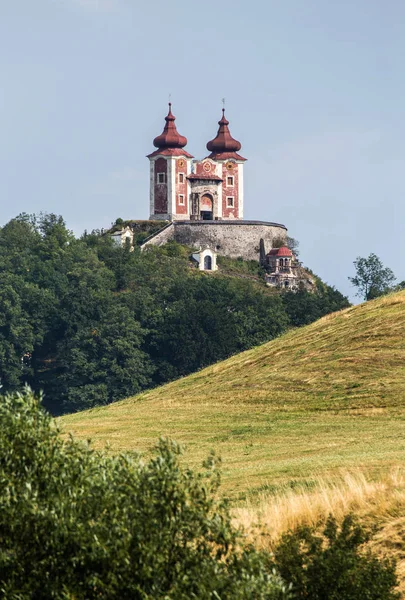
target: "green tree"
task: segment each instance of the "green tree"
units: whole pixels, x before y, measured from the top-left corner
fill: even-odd
[[[296,327],[306,325],[328,314],[350,306],[349,300],[334,288],[317,280],[316,283],[316,288],[314,292],[310,292],[302,288],[295,292],[289,291],[284,291],[281,295],[282,301],[292,326]]]
[[[244,277],[258,274],[258,264],[253,261],[223,259],[227,275],[202,273],[190,267],[190,248],[171,242],[161,248],[153,247],[143,250],[117,246],[109,236],[96,231],[76,239],[61,217],[53,214],[29,215],[21,214],[0,229],[0,378],[5,392],[19,389],[27,381],[35,391],[44,390],[46,406],[55,414],[105,404],[194,371],[279,335],[290,325],[307,323],[343,305],[337,293],[319,289],[316,295],[303,294],[279,296],[266,293],[266,288]]]
[[[148,460],[126,455],[115,456],[93,450],[85,444],[62,438],[58,429],[27,389],[23,394],[2,397],[0,408],[0,597],[9,600],[172,600],[282,600],[289,597],[287,587],[269,565],[269,556],[245,545],[238,531],[233,527],[226,503],[218,497],[219,478],[216,461],[210,456],[202,473],[195,473],[180,464],[178,445],[161,440],[153,457]]]
[[[366,300],[370,300],[377,297],[385,294],[392,290],[392,286],[396,278],[394,274],[390,268],[384,267],[382,262],[377,255],[371,253],[367,258],[357,257],[353,264],[355,268],[356,273],[355,277],[348,277],[349,280],[358,290],[356,295],[362,297]]]

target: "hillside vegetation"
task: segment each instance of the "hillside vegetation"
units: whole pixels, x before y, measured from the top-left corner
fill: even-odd
[[[0,228],[0,381],[2,394],[19,391],[27,382],[35,392],[44,391],[46,407],[54,415],[105,405],[184,376],[276,337],[291,327],[314,321],[321,316],[349,305],[348,300],[334,288],[318,282],[315,294],[302,291],[298,294],[270,292],[258,275],[258,266],[235,260],[229,267],[230,272],[202,273],[190,262],[191,249],[171,241],[162,248],[151,247],[142,252],[136,244],[134,248],[115,244],[110,236],[97,231],[76,238],[66,227],[62,217],[51,214],[35,215],[22,214]],[[137,241],[159,225],[154,222],[136,222],[133,226]],[[256,279],[244,275],[256,269]]]
[[[294,330],[270,342],[247,351],[182,379],[118,403],[62,418],[64,428],[79,437],[92,438],[97,446],[110,445],[112,450],[148,451],[159,436],[168,436],[187,446],[186,458],[192,464],[200,463],[212,448],[223,458],[223,489],[236,499],[260,497],[260,493],[314,487],[319,477],[337,477],[342,470],[364,468],[370,474],[377,475],[405,459],[404,409],[405,387],[405,293],[401,292],[327,316],[308,326]]]

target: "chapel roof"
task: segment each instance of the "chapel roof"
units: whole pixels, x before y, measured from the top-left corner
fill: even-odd
[[[268,254],[270,256],[274,256],[281,257],[286,256],[290,257],[292,256],[292,252],[287,246],[283,246],[279,248],[272,248]]]

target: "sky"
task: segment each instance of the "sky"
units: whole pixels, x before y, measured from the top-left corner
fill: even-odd
[[[402,282],[405,278],[405,16],[404,0],[249,0],[189,2],[173,0],[0,0],[0,227],[19,213],[51,212],[62,215],[75,234],[108,226],[118,218],[141,219],[149,218],[149,167],[146,155],[153,150],[152,140],[162,131],[170,93],[178,131],[188,138],[187,150],[199,159],[207,155],[205,144],[216,135],[224,97],[232,135],[242,143],[241,154],[249,159],[245,166],[245,218],[283,223],[300,244],[300,260],[326,281],[356,301],[348,276],[354,275],[353,260],[375,252]]]

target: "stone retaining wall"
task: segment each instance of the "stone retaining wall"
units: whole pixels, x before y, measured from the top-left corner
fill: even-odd
[[[145,241],[144,245],[152,244],[160,246],[164,244],[170,239],[175,239],[178,243],[190,246],[198,249],[208,247],[214,250],[220,255],[236,258],[241,257],[246,260],[259,260],[259,253],[260,239],[263,239],[266,253],[271,250],[273,238],[286,237],[287,233],[286,227],[281,224],[256,221],[223,221],[178,221],[171,223],[172,227],[169,226]]]

